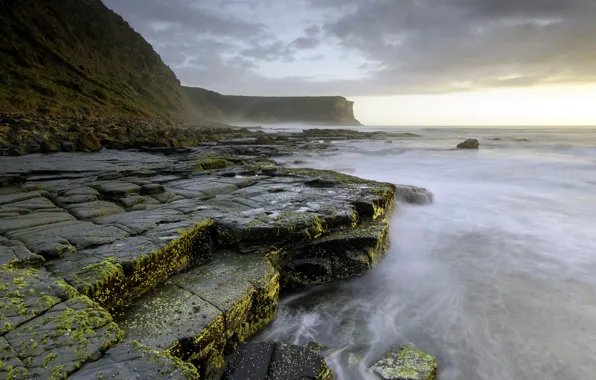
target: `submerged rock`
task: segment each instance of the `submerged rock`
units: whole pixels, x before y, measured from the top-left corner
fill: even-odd
[[[478,149],[479,147],[479,143],[477,139],[468,139],[463,142],[457,145],[457,148],[460,149]]]
[[[323,357],[317,354],[308,348],[280,343],[264,342],[242,343],[229,363],[221,380],[266,380],[273,379],[296,380],[300,379],[305,380],[333,380],[333,375]]]
[[[396,200],[408,203],[421,205],[433,203],[434,201],[434,194],[426,189],[413,186],[405,185],[397,185],[396,196]]]
[[[391,349],[381,356],[377,362],[370,368],[385,380],[435,380],[437,373],[437,365],[434,357],[414,348],[410,345],[394,345]]]

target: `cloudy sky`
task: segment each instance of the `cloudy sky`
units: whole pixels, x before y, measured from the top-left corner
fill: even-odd
[[[343,95],[356,101],[357,116],[369,123],[382,124],[485,124],[575,124],[596,123],[596,112],[588,100],[596,95],[596,47],[596,0],[103,0],[106,5],[121,15],[151,43],[184,84],[203,87],[224,93],[249,95]]]

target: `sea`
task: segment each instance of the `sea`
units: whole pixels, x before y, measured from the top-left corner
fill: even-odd
[[[391,218],[391,244],[386,257],[376,268],[359,277],[282,295],[277,319],[255,339],[274,340],[301,345],[313,341],[328,347],[324,355],[337,380],[378,379],[368,368],[394,344],[411,344],[437,358],[440,380],[596,380],[596,128],[420,128],[360,127],[361,131],[414,132],[422,137],[392,138],[375,141],[350,140],[333,142],[329,151],[279,158],[288,165],[329,169],[374,180],[423,187],[435,193],[435,203],[425,206],[398,204]],[[480,140],[479,150],[456,150],[455,145],[468,138]],[[277,131],[291,131],[302,127],[285,125],[273,128]]]

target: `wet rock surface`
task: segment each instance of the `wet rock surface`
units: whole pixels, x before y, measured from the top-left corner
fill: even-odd
[[[384,380],[435,380],[437,375],[437,366],[435,358],[409,345],[396,345],[386,352],[371,368],[377,374]]]
[[[406,203],[422,205],[429,204],[434,202],[434,194],[428,190],[424,188],[417,187],[405,185],[397,185],[396,190],[396,200],[401,201]]]
[[[91,376],[109,378],[213,378],[224,365],[224,356],[234,353],[236,346],[274,320],[280,288],[290,288],[322,283],[363,273],[377,263],[386,251],[388,239],[386,218],[393,208],[397,187],[329,171],[285,168],[268,159],[268,155],[287,152],[284,146],[229,145],[202,146],[179,155],[125,151],[87,153],[59,153],[42,156],[2,157],[3,178],[17,178],[0,186],[0,295],[3,299],[0,320],[0,339],[4,377],[87,378]],[[293,348],[277,345],[270,359],[272,363],[294,363],[292,367],[272,365],[273,378],[328,378],[299,366],[314,363],[317,370],[326,366]]]
[[[298,346],[279,343],[264,342],[242,343],[231,359],[221,380],[267,380],[271,379],[304,380],[308,379],[319,380],[333,380],[333,375],[327,366],[323,357],[307,348]]]

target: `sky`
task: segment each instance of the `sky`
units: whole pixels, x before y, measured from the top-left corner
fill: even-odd
[[[342,95],[355,102],[356,117],[365,124],[388,125],[596,125],[596,53],[596,0],[103,0],[106,5],[121,15],[148,40],[185,85],[203,87],[226,94],[275,96]]]

